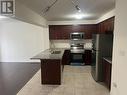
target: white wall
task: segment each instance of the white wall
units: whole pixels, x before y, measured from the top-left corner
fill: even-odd
[[[29,59],[31,58],[31,57],[44,50],[48,48],[49,48],[49,41],[48,37],[49,33],[48,32],[48,28],[46,27],[42,27],[38,26],[23,22],[16,20],[10,19],[6,19],[8,20],[0,20],[0,62],[25,62],[34,61]]]
[[[114,36],[115,34],[114,42],[114,46],[113,50],[114,48],[113,55],[113,62],[112,79],[112,84],[111,95],[127,95],[127,11],[126,13],[127,7],[127,0],[116,0],[116,10],[115,25]]]
[[[43,17],[32,10],[17,0],[15,0],[15,8],[16,6],[15,11],[15,18],[22,21],[37,25],[42,26],[46,26],[46,21]]]

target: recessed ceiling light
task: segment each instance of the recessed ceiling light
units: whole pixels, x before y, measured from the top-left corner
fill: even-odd
[[[77,19],[82,19],[86,16],[83,14],[77,14],[73,16]]]
[[[72,20],[76,19],[79,20],[84,19],[84,20],[92,16],[91,14],[84,13],[80,13],[78,12],[76,13],[71,15],[67,15],[66,17],[72,19]]]

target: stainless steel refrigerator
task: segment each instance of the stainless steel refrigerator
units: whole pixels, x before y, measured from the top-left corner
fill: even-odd
[[[103,81],[103,65],[102,61],[103,57],[112,57],[112,53],[113,41],[113,35],[111,34],[94,34],[92,37],[93,48],[92,51],[92,64],[91,68],[92,66],[91,71],[91,73],[93,77],[95,80],[96,81]]]

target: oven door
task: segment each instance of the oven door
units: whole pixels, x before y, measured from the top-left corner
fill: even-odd
[[[84,63],[84,54],[82,53],[71,53],[71,63]]]

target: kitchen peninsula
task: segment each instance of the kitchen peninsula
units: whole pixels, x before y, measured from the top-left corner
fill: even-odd
[[[63,66],[62,62],[63,56],[65,49],[48,49],[44,51],[30,59],[37,59],[41,60],[41,83],[44,84],[60,85],[61,83],[61,78],[62,74]]]
[[[62,77],[62,73],[64,68],[64,65],[71,65],[71,53],[70,48],[50,48],[52,49],[48,49],[44,51],[43,51],[30,59],[40,60],[41,62],[41,82],[42,84],[59,85],[61,84]],[[83,59],[85,64],[83,65],[91,65],[91,48],[83,48],[85,49],[84,54],[84,55]]]

